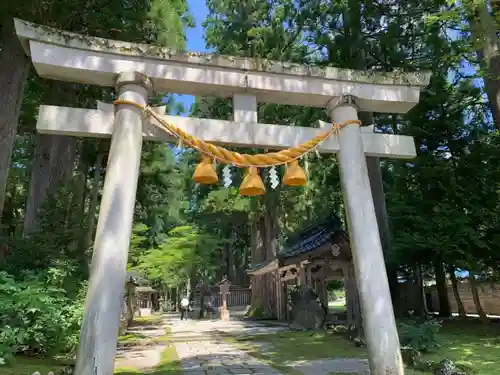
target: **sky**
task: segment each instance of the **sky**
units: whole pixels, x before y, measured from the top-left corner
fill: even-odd
[[[187,45],[187,51],[192,52],[206,52],[204,36],[204,30],[202,25],[208,13],[205,0],[188,0],[189,9],[194,19],[196,26],[195,28],[190,28],[186,29]],[[190,108],[194,101],[194,97],[190,95],[175,95],[177,101],[184,104],[186,111],[183,115],[188,116]]]
[[[204,30],[202,24],[207,16],[208,12],[206,5],[205,0],[188,0],[189,7],[191,14],[192,14],[196,24],[195,28],[186,29],[187,43],[187,50],[193,52],[202,52],[206,51],[204,37]]]

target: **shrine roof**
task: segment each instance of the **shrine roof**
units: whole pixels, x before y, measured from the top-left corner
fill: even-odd
[[[343,231],[340,219],[335,215],[331,215],[329,218],[319,223],[312,225],[297,235],[289,238],[280,250],[278,256],[279,259],[289,259],[317,249],[329,242],[336,236],[339,234],[344,234],[347,238],[347,234]]]
[[[291,237],[284,243],[283,247],[279,250],[277,259],[268,260],[263,262],[257,263],[247,269],[247,274],[259,275],[267,273],[279,268],[281,262],[313,251],[330,242],[333,242],[334,238],[340,235],[347,239],[347,235],[342,228],[342,224],[339,218],[335,215],[331,215],[328,219],[312,225],[307,228],[295,236]]]

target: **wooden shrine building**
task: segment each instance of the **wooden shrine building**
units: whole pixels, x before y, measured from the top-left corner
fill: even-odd
[[[313,226],[286,241],[278,253],[277,259],[269,260],[253,266],[246,271],[251,276],[252,293],[271,293],[275,302],[272,307],[273,315],[279,320],[288,320],[288,296],[290,287],[296,285],[307,285],[314,290],[322,302],[324,306],[328,306],[328,296],[327,285],[330,280],[343,280],[346,296],[346,315],[338,317],[330,313],[326,321],[344,321],[348,325],[359,323],[360,315],[359,301],[348,235],[342,228],[341,220],[335,216],[331,218]],[[268,283],[266,288],[255,290],[254,286],[258,280],[265,276],[274,282]]]

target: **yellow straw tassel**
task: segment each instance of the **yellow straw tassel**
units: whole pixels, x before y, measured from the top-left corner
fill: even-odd
[[[250,167],[247,174],[244,179],[240,187],[240,194],[243,196],[256,196],[263,195],[266,190],[263,182],[260,176],[256,167]]]
[[[216,184],[219,180],[211,159],[207,156],[203,154],[201,161],[196,168],[192,178],[196,182],[200,184]]]
[[[283,178],[283,183],[289,186],[301,186],[307,184],[307,179],[306,175],[304,171],[299,164],[298,160],[294,160],[287,164],[286,171]]]

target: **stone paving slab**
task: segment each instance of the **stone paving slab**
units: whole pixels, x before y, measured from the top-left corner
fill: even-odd
[[[311,375],[335,373],[350,373],[358,375],[369,375],[370,371],[368,361],[369,360],[357,358],[335,358],[333,359],[325,359],[310,361],[300,361],[288,363],[285,365],[292,367],[296,370],[301,372],[305,375]]]
[[[259,325],[250,325],[236,321],[223,322],[219,321],[192,321],[183,322],[170,321],[173,337],[190,338],[184,342],[176,341],[175,346],[185,374],[194,375],[226,375],[230,374],[251,375],[280,375],[280,372],[252,357],[244,351],[216,337],[218,331],[227,333],[234,332],[252,334],[259,332],[264,333],[266,327]],[[282,331],[282,327],[273,327],[275,332]]]
[[[190,375],[226,375],[230,374],[251,375],[278,375],[282,373],[255,358],[244,351],[219,338],[216,334],[225,333],[244,335],[253,335],[275,333],[289,330],[283,326],[266,326],[257,322],[225,321],[216,320],[212,321],[197,321],[193,320],[185,322],[169,321],[175,339],[176,335],[180,339],[175,343],[177,352],[183,366],[184,373]],[[283,364],[305,375],[317,375],[333,373],[343,373],[357,375],[369,375],[370,371],[367,359],[353,358],[333,358],[309,361],[294,361]],[[270,350],[263,346],[261,350]]]
[[[161,354],[165,348],[165,345],[143,346],[139,345],[130,347],[124,346],[120,346],[117,350],[115,361],[115,369],[120,368],[132,368],[140,370],[150,370],[160,362]],[[146,337],[144,341],[150,340],[161,336],[165,334],[165,328],[163,327],[163,323],[156,323],[149,327],[136,327],[126,331],[129,333],[140,333]]]

